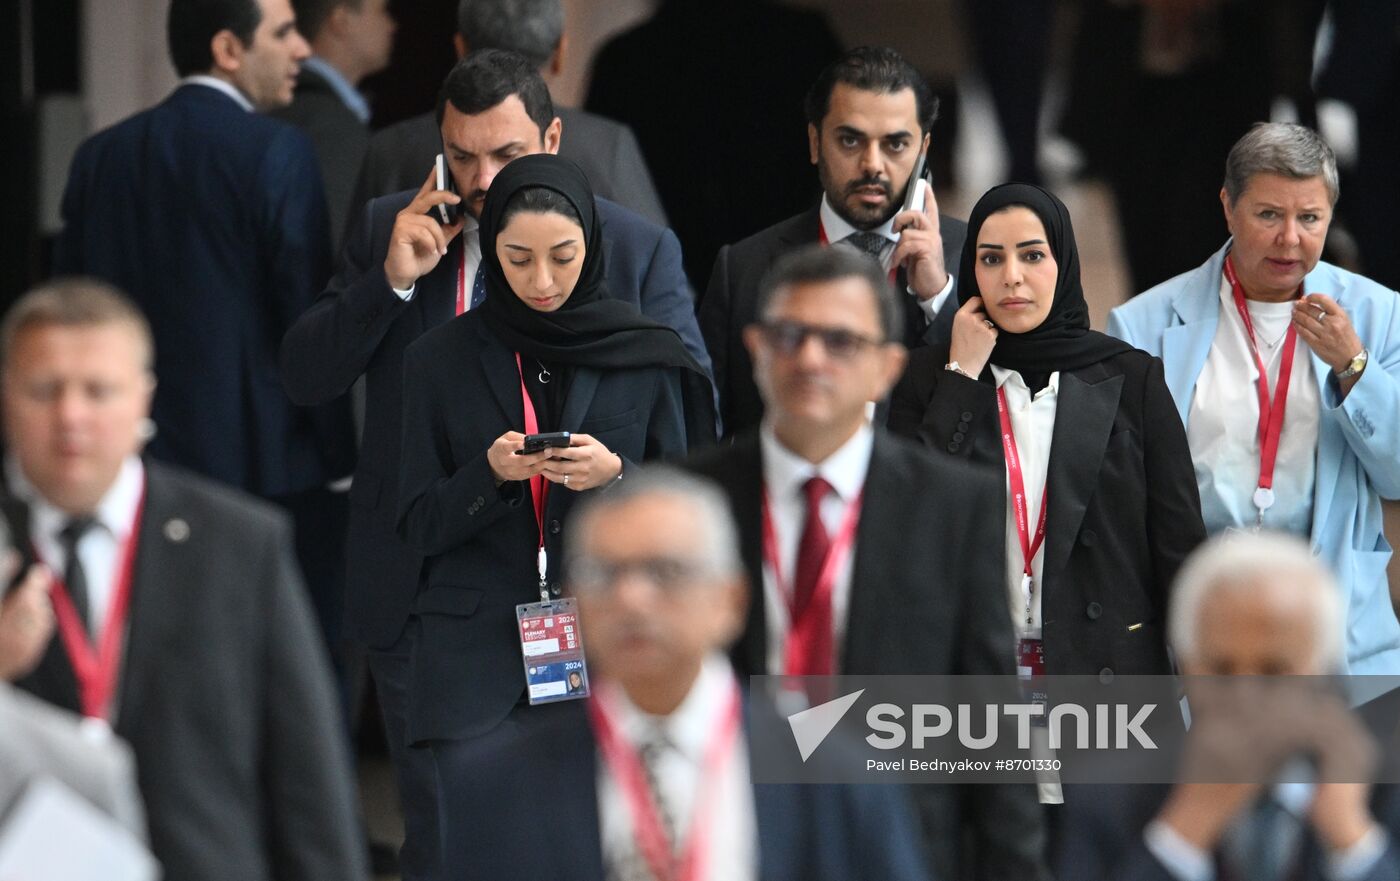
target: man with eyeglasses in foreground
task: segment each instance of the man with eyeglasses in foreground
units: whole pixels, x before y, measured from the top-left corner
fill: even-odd
[[[745,698],[724,653],[743,626],[748,593],[733,522],[724,496],[709,482],[666,466],[645,466],[584,504],[571,527],[566,582],[578,604],[592,697],[543,707],[516,722],[527,730],[509,741],[494,739],[492,748],[450,746],[438,756],[442,783],[444,866],[453,878],[692,879],[699,881],[842,881],[853,878],[924,881],[912,814],[898,785],[755,786],[751,781]]]
[[[715,480],[727,494],[739,529],[744,566],[758,593],[732,658],[741,675],[1013,674],[1012,638],[999,579],[1004,528],[999,478],[991,472],[943,461],[869,423],[866,402],[883,400],[905,365],[901,305],[878,262],[851,250],[811,245],[780,258],[759,288],[757,322],[743,332],[766,413],[760,428],[690,461],[690,468]],[[976,878],[1024,880],[1050,877],[1043,864],[1044,830],[1033,787],[1027,785],[921,786],[916,795],[933,876],[959,878],[956,866],[976,866]],[[958,853],[969,824],[971,852]]]

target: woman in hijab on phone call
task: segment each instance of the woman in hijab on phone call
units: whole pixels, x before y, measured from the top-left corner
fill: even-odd
[[[1040,187],[1012,183],[990,189],[972,210],[958,278],[960,302],[950,343],[916,351],[891,400],[890,427],[941,452],[998,468],[1007,475],[1005,535],[988,536],[988,549],[1005,549],[1008,606],[1015,629],[1018,664],[1023,673],[1061,675],[1170,674],[1164,632],[1169,585],[1186,555],[1206,538],[1186,435],[1164,379],[1161,361],[1090,328],[1069,212],[1060,200]]]

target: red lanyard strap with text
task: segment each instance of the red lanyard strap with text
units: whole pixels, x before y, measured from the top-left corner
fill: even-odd
[[[786,599],[790,616],[790,629],[786,653],[785,674],[792,670],[794,659],[808,657],[807,646],[814,636],[811,629],[816,609],[830,607],[838,568],[848,555],[853,545],[863,502],[863,490],[847,507],[838,532],[828,548],[819,570],[812,598],[800,619],[796,612],[794,587],[785,583],[781,565],[779,548],[772,516],[768,492],[766,486],[763,491],[762,512],[763,554],[772,574],[779,595]]]
[[[820,246],[825,247],[830,244],[824,225],[819,218],[819,242]],[[891,284],[895,283],[897,276],[898,266],[892,266],[889,270],[888,277]]]
[[[1023,468],[1015,438],[1004,388],[998,387],[997,392],[998,411],[1000,420],[1002,444],[1009,478],[1016,525],[1023,559],[1023,587],[1026,597],[1026,626],[1031,626],[1031,610],[1033,599],[1034,584],[1032,561],[1041,548],[1044,541],[1048,500],[1048,482],[1043,492],[1034,537],[1030,534],[1027,497],[1024,480]]]
[[[1224,265],[1224,273],[1232,289],[1233,300],[1245,329],[1250,351],[1258,373],[1256,385],[1259,404],[1258,434],[1260,445],[1260,466],[1258,482],[1253,498],[1261,525],[1264,512],[1275,503],[1272,485],[1277,454],[1284,420],[1296,345],[1297,327],[1290,321],[1284,340],[1277,387],[1271,401],[1268,385],[1267,369],[1260,355],[1252,320],[1249,314],[1243,289],[1238,279],[1231,258],[1227,256]]]
[[[657,881],[698,881],[705,876],[705,860],[709,855],[710,822],[714,816],[715,796],[724,779],[723,769],[735,745],[741,714],[740,690],[734,685],[719,725],[705,751],[700,776],[700,785],[691,814],[690,828],[682,842],[671,842],[665,830],[639,755],[625,740],[613,722],[598,696],[588,702],[589,715],[605,762],[621,789],[628,806],[637,846]]]
[[[115,586],[109,610],[95,646],[79,615],[66,586],[61,580],[55,578],[51,590],[51,597],[61,641],[69,660],[78,687],[82,715],[111,722],[112,703],[117,687],[130,604],[135,558],[144,511],[145,491],[143,487],[129,535],[120,552]]]
[[[547,584],[547,555],[545,549],[545,509],[549,486],[543,475],[537,475],[529,479],[529,486],[537,521],[538,535],[537,563],[541,600],[546,602],[550,599]],[[525,434],[539,434],[537,414],[523,377],[523,368],[520,355],[516,352],[516,358],[522,396]]]

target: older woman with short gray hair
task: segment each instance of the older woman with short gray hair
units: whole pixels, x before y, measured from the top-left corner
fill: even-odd
[[[1335,576],[1346,611],[1338,625],[1346,648],[1343,669],[1358,674],[1400,674],[1400,624],[1390,601],[1386,573],[1391,550],[1384,535],[1380,499],[1400,496],[1400,296],[1372,281],[1320,260],[1339,191],[1335,155],[1318,133],[1299,125],[1264,123],[1255,125],[1229,152],[1220,199],[1231,238],[1201,266],[1153,288],[1110,313],[1108,332],[1163,359],[1167,382],[1187,429],[1206,527],[1211,533],[1265,528],[1300,535]]]

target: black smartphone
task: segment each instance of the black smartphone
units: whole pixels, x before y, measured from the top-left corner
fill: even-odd
[[[522,449],[516,451],[516,455],[526,455],[540,452],[548,448],[565,448],[570,446],[571,433],[566,431],[547,433],[529,434],[525,436]]]
[[[457,190],[456,186],[446,162],[444,154],[438,153],[435,160],[435,168],[436,190],[444,190],[456,194]],[[433,211],[443,225],[449,226],[456,222],[460,215],[461,208],[460,203],[456,204],[443,203],[433,207]]]
[[[6,533],[0,545],[0,567],[12,561],[17,564],[5,583],[4,594],[7,595],[19,585],[30,568],[37,560],[30,538],[30,517],[28,505],[15,498],[6,496],[0,498],[0,516],[3,520],[3,529]]]

